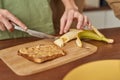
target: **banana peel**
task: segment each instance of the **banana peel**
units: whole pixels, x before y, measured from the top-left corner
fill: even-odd
[[[91,39],[95,40],[102,41],[109,43],[113,43],[115,41],[112,39],[106,38],[103,34],[98,31],[97,28],[96,29],[93,25],[92,28],[94,30],[84,30],[70,29],[70,31],[60,37],[58,38],[60,39],[55,40],[54,43],[60,47],[63,47],[65,44],[66,43],[74,39],[76,39],[76,44],[78,47],[82,47],[82,44],[81,39]]]
[[[84,32],[78,33],[78,35],[80,39],[91,39],[95,40],[102,41],[109,43],[113,43],[115,41],[113,39],[109,39],[104,36],[100,36],[93,31],[87,30],[82,31]]]
[[[80,38],[77,36],[76,43],[78,47],[82,47],[82,43]]]
[[[96,27],[92,26],[91,26],[93,30],[97,35],[101,37],[106,37],[101,33],[100,33]]]

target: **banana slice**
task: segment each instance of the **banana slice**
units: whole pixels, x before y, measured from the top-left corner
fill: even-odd
[[[62,40],[61,38],[54,41],[54,42],[57,46],[62,47],[64,46],[63,38]]]

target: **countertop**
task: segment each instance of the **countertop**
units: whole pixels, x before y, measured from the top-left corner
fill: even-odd
[[[106,36],[110,38],[112,38],[116,41],[115,42],[114,44],[109,44],[102,42],[92,40],[88,41],[85,41],[92,44],[98,47],[98,51],[93,54],[83,58],[69,63],[55,68],[53,69],[52,69],[42,72],[32,75],[28,76],[24,76],[22,77],[17,75],[8,68],[6,64],[1,60],[0,61],[0,80],[62,80],[65,75],[71,70],[76,67],[89,62],[94,61],[108,59],[120,59],[120,28],[118,27],[119,28],[103,29],[99,30]],[[30,38],[22,38],[18,39],[6,40],[0,41],[0,50],[5,48],[13,46],[24,43],[33,41],[38,40],[40,39],[32,37]],[[8,53],[9,55],[9,52]]]

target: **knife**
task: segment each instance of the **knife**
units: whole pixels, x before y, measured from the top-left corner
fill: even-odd
[[[40,38],[47,38],[52,39],[56,39],[56,37],[42,32],[40,32],[33,30],[30,29],[24,30],[19,26],[14,23],[12,23],[14,27],[14,29],[25,32],[32,36]]]

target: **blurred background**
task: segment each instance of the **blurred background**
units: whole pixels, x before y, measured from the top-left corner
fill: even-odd
[[[93,25],[100,29],[105,28],[109,28],[120,27],[120,20],[119,19],[115,17],[114,13],[105,0],[91,0],[93,1],[90,0],[86,0],[85,3],[84,14],[88,16],[88,17],[91,21]]]

